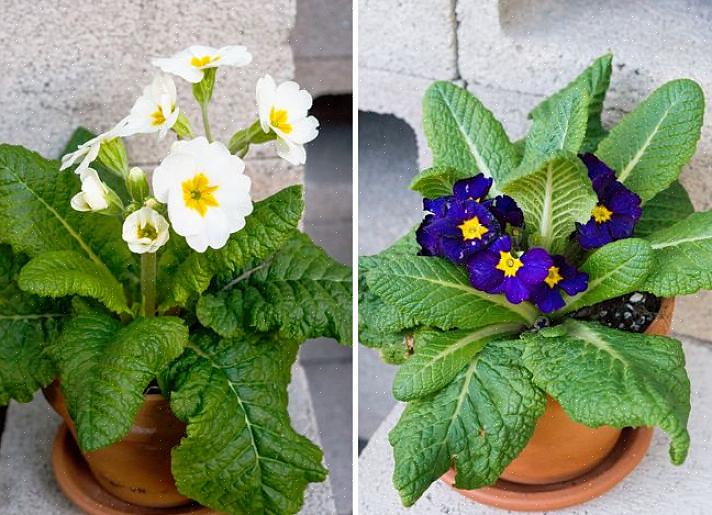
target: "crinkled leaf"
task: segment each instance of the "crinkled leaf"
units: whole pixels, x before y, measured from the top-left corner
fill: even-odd
[[[45,252],[64,250],[75,251],[88,258],[100,267],[106,267],[120,280],[135,278],[137,262],[121,237],[121,222],[116,218],[89,213],[81,213],[73,210],[70,205],[71,197],[80,191],[80,180],[72,171],[59,171],[58,162],[45,159],[38,154],[18,146],[0,145],[0,240],[11,245],[15,251],[35,257]]]
[[[422,171],[413,179],[410,185],[410,189],[420,193],[426,198],[435,198],[452,194],[454,183],[459,180],[471,177],[476,174],[471,170],[460,170],[450,167],[434,167]]]
[[[579,269],[589,275],[589,282],[587,290],[569,299],[567,304],[561,312],[566,313],[635,291],[639,289],[652,269],[654,260],[650,244],[644,240],[636,238],[628,238],[607,244],[593,252]]]
[[[51,297],[61,297],[75,295],[80,295],[92,298],[101,302],[109,309],[117,313],[126,313],[130,311],[127,305],[123,287],[111,273],[104,267],[99,265],[77,252],[71,251],[52,251],[41,254],[30,260],[24,267],[20,273],[18,283],[23,290],[42,296]]]
[[[606,425],[617,427],[659,426],[671,436],[670,456],[673,463],[680,464],[685,460],[690,441],[686,426],[690,410],[690,384],[685,369],[685,359],[681,344],[672,338],[631,333],[608,328],[598,324],[567,319],[561,326],[525,335],[526,343],[523,359],[528,369],[532,371],[536,384],[557,400],[573,420],[591,427]]]
[[[617,171],[618,179],[641,197],[644,203],[669,186],[678,177],[680,170],[694,154],[700,135],[704,111],[704,97],[701,87],[695,82],[688,79],[670,81],[657,89],[633,111],[625,116],[599,145],[596,155],[613,169]]]
[[[530,114],[530,118],[535,118],[548,112],[552,104],[559,102],[560,98],[573,89],[584,88],[589,97],[588,108],[588,118],[585,138],[582,144],[581,152],[593,152],[600,141],[606,134],[601,122],[601,115],[606,94],[610,83],[612,55],[608,53],[598,58],[575,79],[562,89],[536,106]]]
[[[415,344],[415,351],[411,358],[398,369],[393,386],[394,397],[399,400],[407,401],[426,396],[436,392],[449,384],[460,371],[471,363],[474,356],[481,351],[492,337],[514,332],[522,328],[522,324],[494,324],[477,330],[459,330],[444,332],[428,329],[417,331],[414,336]]]
[[[541,108],[536,112],[532,126],[527,137],[521,166],[529,166],[539,164],[556,155],[561,151],[566,151],[576,154],[580,149],[586,133],[588,114],[589,95],[584,87],[573,87],[565,90],[559,95],[551,99]]]
[[[465,89],[448,82],[439,81],[432,84],[426,92],[423,103],[423,121],[425,133],[433,156],[434,167],[450,167],[474,175],[479,172],[493,178],[496,184],[500,184],[503,180],[516,166],[516,156],[512,145],[501,124],[483,104]]]
[[[291,186],[255,204],[253,213],[248,216],[245,227],[232,235],[225,246],[219,250],[209,249],[203,253],[191,253],[178,263],[174,262],[161,306],[165,310],[175,306],[183,306],[192,295],[200,294],[208,288],[212,279],[218,274],[229,274],[236,275],[250,262],[267,258],[282,246],[293,234],[301,217],[303,207],[302,186]]]
[[[694,207],[687,192],[679,181],[674,181],[669,187],[658,194],[645,204],[642,215],[635,228],[635,236],[647,237],[684,219],[694,212]]]
[[[540,246],[555,254],[562,253],[570,244],[569,237],[575,230],[575,222],[584,223],[591,217],[591,212],[597,201],[584,165],[574,154],[562,153],[527,172],[521,172],[521,176],[505,184],[502,190],[515,200],[524,213],[524,219],[530,246]]]
[[[445,329],[457,328],[466,329],[474,329],[501,322],[532,322],[536,317],[536,312],[531,305],[524,303],[516,305],[508,302],[503,295],[493,295],[477,290],[470,285],[466,273],[463,269],[441,258],[409,256],[379,257],[372,258],[374,266],[367,271],[365,276],[369,289],[407,316],[422,324]]]
[[[683,220],[667,228],[654,233],[647,238],[653,250],[654,262],[651,272],[641,287],[641,289],[662,297],[690,294],[702,289],[712,289],[712,211],[697,213],[693,213]]]
[[[532,382],[530,373],[521,362],[522,342],[499,341],[488,343],[466,368],[460,371],[453,382],[433,396],[410,402],[389,437],[395,456],[394,484],[406,506],[412,505],[428,487],[454,465],[456,469],[456,487],[466,489],[473,489],[494,483],[505,468],[524,448],[532,435],[537,420],[544,412],[547,397]]]
[[[417,227],[414,227],[390,246],[376,255],[359,257],[359,271],[362,274],[369,269],[379,267],[380,259],[385,257],[408,256],[417,256],[421,248],[416,239],[416,231]]]
[[[327,476],[322,464],[322,453],[319,448],[292,428],[287,409],[287,389],[298,346],[293,341],[259,340],[254,336],[230,340],[218,340],[213,336],[204,334],[193,338],[189,349],[173,367],[171,405],[176,415],[187,421],[187,436],[172,452],[172,469],[179,491],[202,504],[221,511],[253,515],[298,513],[303,503],[304,492],[309,482],[323,481]]]
[[[53,380],[55,373],[54,365],[44,353],[44,347],[56,337],[59,326],[66,313],[64,303],[51,302],[21,291],[16,283],[17,274],[27,259],[13,254],[9,246],[0,244],[0,405],[7,404],[11,398],[20,402],[30,402],[38,389],[47,385]]]
[[[211,328],[224,337],[236,336],[236,331],[248,327],[261,332],[278,331],[284,338],[301,340],[323,336],[335,338],[345,344],[351,343],[352,310],[351,277],[350,269],[334,260],[302,233],[296,233],[294,237],[267,262],[259,266],[247,277],[240,276],[221,291],[213,295],[204,295],[198,302],[197,315],[203,325]]]
[[[172,317],[161,317],[137,320],[123,327],[119,321],[106,314],[96,312],[79,314],[67,323],[59,339],[49,346],[48,350],[58,366],[62,391],[66,399],[68,411],[76,424],[80,447],[85,451],[92,451],[109,445],[121,439],[131,428],[135,418],[144,401],[143,391],[155,377],[182,353],[188,338],[188,329],[180,319]]]

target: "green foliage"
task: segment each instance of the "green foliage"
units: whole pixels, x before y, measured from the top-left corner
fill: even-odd
[[[545,410],[546,400],[545,394],[533,385],[530,372],[523,367],[521,360],[522,342],[498,341],[489,343],[455,378],[449,385],[432,396],[410,402],[389,437],[395,457],[394,483],[405,506],[412,505],[428,487],[454,464],[456,471],[456,484],[457,488],[474,489],[493,483],[510,462],[520,453],[532,435],[537,419]]]
[[[539,165],[561,151],[565,151],[576,154],[582,146],[586,133],[588,114],[589,95],[584,87],[574,87],[563,91],[557,96],[551,99],[535,112],[532,126],[527,137],[521,166],[528,167]]]
[[[301,216],[303,208],[302,186],[291,186],[262,201],[256,203],[253,212],[247,219],[246,226],[238,232],[232,235],[225,246],[219,250],[209,249],[203,253],[188,252],[184,247],[186,254],[172,256],[171,261],[175,268],[165,269],[165,275],[168,279],[161,304],[162,311],[177,306],[184,306],[190,297],[204,292],[209,286],[212,279],[218,274],[227,274],[236,275],[251,262],[265,259],[281,248],[294,233]]]
[[[588,116],[585,138],[580,149],[581,152],[593,152],[606,133],[602,125],[601,115],[606,94],[610,83],[612,55],[608,53],[598,58],[574,80],[561,90],[539,104],[530,114],[530,118],[545,116],[552,110],[552,104],[557,104],[565,96],[575,89],[584,89],[589,99],[587,108]]]
[[[664,297],[694,293],[701,289],[712,289],[712,211],[693,214],[671,226],[654,233],[647,238],[653,250],[654,262],[652,271],[641,288],[658,296]]]
[[[476,174],[471,171],[464,171],[449,167],[434,167],[422,171],[413,179],[410,185],[411,189],[422,194],[426,198],[437,198],[443,196],[451,195],[453,191],[453,184],[459,180],[468,178]]]
[[[0,245],[0,405],[5,405],[12,399],[21,402],[30,402],[37,389],[48,385],[54,378],[54,366],[44,353],[45,346],[54,339],[66,312],[64,303],[51,302],[21,291],[16,283],[17,275],[27,259],[20,256],[15,256],[8,245]]]
[[[409,256],[372,257],[371,265],[365,276],[369,289],[388,303],[394,306],[406,316],[411,317],[421,324],[446,329],[456,328],[473,329],[501,322],[532,322],[536,317],[536,312],[532,306],[525,303],[517,305],[509,303],[504,296],[487,294],[470,286],[465,270],[441,258]]]
[[[628,238],[607,244],[593,252],[579,269],[589,275],[589,285],[587,290],[571,298],[561,312],[566,313],[638,290],[644,282],[653,267],[653,252],[649,243],[644,240],[636,238]]]
[[[175,414],[187,422],[187,435],[173,451],[172,470],[179,490],[184,494],[213,509],[240,514],[295,514],[302,506],[304,492],[309,482],[323,481],[326,477],[321,450],[291,427],[287,407],[288,402],[287,389],[298,346],[294,342],[261,339],[257,336],[220,340],[208,334],[194,336],[188,350],[172,368],[169,380],[171,387],[171,406]]]
[[[24,267],[20,273],[18,281],[19,287],[28,292],[47,297],[61,297],[73,295],[80,295],[96,299],[101,302],[109,309],[119,314],[130,313],[122,285],[105,267],[99,265],[77,252],[71,251],[52,251],[43,253],[29,261]]]
[[[618,173],[619,180],[641,197],[644,202],[649,200],[669,186],[678,177],[681,167],[687,163],[694,153],[701,129],[704,110],[704,97],[700,86],[692,80],[682,79],[669,82],[659,88],[620,121],[599,145],[596,155]]]
[[[64,250],[75,251],[91,260],[99,267],[105,267],[119,280],[134,279],[137,262],[121,238],[121,221],[111,217],[74,211],[70,205],[70,198],[80,190],[80,181],[72,171],[59,171],[57,162],[44,159],[38,154],[18,146],[0,145],[0,241],[10,244],[15,251],[34,257],[46,252]]]
[[[171,317],[139,319],[124,327],[112,316],[97,311],[78,314],[67,323],[60,337],[47,348],[58,367],[61,385],[69,413],[76,424],[80,448],[87,452],[107,446],[121,439],[130,429],[138,412],[144,401],[144,391],[151,381],[176,358],[180,355],[188,339],[188,329],[180,319]]]
[[[572,419],[590,427],[605,425],[620,427],[659,426],[671,436],[670,456],[673,463],[680,464],[685,460],[690,440],[686,427],[690,409],[690,383],[684,368],[685,362],[681,344],[672,338],[624,332],[598,325],[568,319],[561,326],[523,335],[526,343],[523,359],[528,369],[532,371],[535,383],[558,401]]]
[[[596,203],[596,196],[593,190],[584,165],[574,154],[561,153],[528,172],[524,172],[518,177],[505,185],[502,189],[515,200],[524,213],[525,223],[530,246],[540,246],[555,254],[563,252],[570,244],[568,236],[575,231],[575,222],[585,223],[590,217],[592,210]]]
[[[471,363],[474,356],[481,351],[493,336],[499,336],[521,330],[521,324],[495,324],[476,330],[459,330],[444,332],[428,329],[415,332],[415,353],[405,364],[400,367],[394,381],[393,388],[394,397],[399,400],[406,401],[424,397],[438,391],[450,383],[461,370]]]
[[[494,179],[496,184],[501,184],[506,177],[517,165],[514,149],[501,124],[475,97],[465,90],[451,83],[439,81],[429,87],[423,100],[423,120],[425,133],[432,152],[434,167],[447,167],[462,171],[470,176],[475,175],[478,171]]]
[[[233,280],[218,293],[202,295],[197,306],[197,315],[203,325],[226,337],[237,336],[241,330],[250,329],[262,332],[277,331],[283,338],[300,340],[322,336],[332,337],[347,345],[351,343],[352,313],[351,272],[349,268],[335,261],[311,241],[309,237],[301,233],[295,233],[291,240],[269,260]]]
[[[687,192],[679,181],[674,181],[669,187],[658,194],[645,204],[642,215],[635,228],[635,235],[641,237],[647,237],[660,230],[669,227],[686,218],[694,212],[694,207]]]

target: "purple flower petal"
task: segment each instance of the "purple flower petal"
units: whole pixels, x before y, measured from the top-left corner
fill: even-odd
[[[504,273],[495,268],[499,260],[499,253],[491,252],[489,249],[478,253],[470,258],[467,264],[470,282],[473,287],[479,290],[489,293],[498,293],[502,285],[504,278]]]
[[[562,308],[565,304],[558,287],[551,288],[545,283],[541,283],[532,290],[530,300],[535,303],[539,310],[545,313],[550,313]]]
[[[470,200],[481,201],[488,194],[493,182],[492,178],[486,178],[483,174],[479,174],[474,177],[457,181],[454,185],[453,188],[454,197],[459,201]]]
[[[591,250],[602,246],[612,241],[610,233],[605,225],[607,224],[599,224],[592,218],[584,225],[577,223],[577,238],[580,246],[586,250]]]
[[[503,290],[508,301],[514,304],[518,304],[529,298],[530,294],[529,288],[527,286],[520,278],[519,272],[516,277],[505,277],[503,283]]]
[[[541,248],[532,248],[523,254],[521,258],[523,265],[517,273],[516,277],[526,284],[532,286],[543,281],[547,277],[549,268],[553,265],[553,260],[547,251]]]
[[[451,202],[452,198],[451,196],[446,196],[433,199],[423,198],[423,210],[438,215],[444,215],[450,202]]]
[[[587,167],[590,180],[591,178],[593,189],[600,197],[607,187],[616,180],[615,172],[611,169],[602,161],[594,155],[589,153],[581,155],[580,158]]]
[[[484,204],[494,215],[502,227],[508,224],[514,227],[521,227],[523,224],[524,218],[522,210],[518,207],[516,203],[511,197],[504,195],[500,195],[491,200],[486,201]]]
[[[429,227],[434,219],[434,215],[427,215],[422,222],[416,231],[416,240],[421,247],[420,255],[427,256],[434,256],[439,254],[439,239],[436,234],[429,230]]]

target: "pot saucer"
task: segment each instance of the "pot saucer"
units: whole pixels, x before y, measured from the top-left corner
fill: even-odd
[[[89,515],[217,515],[217,512],[194,503],[183,506],[168,508],[150,508],[130,504],[111,495],[101,487],[92,474],[66,424],[62,423],[55,437],[52,453],[52,463],[55,477],[62,491],[76,506]]]
[[[453,487],[459,493],[470,499],[483,504],[514,511],[544,511],[561,509],[584,503],[597,497],[610,490],[631,472],[640,462],[649,448],[653,434],[653,428],[627,428],[622,431],[620,439],[609,455],[595,468],[575,479],[544,485],[527,485],[499,479],[494,485],[474,490],[461,490]],[[454,470],[451,469],[440,479],[452,487],[455,478]]]

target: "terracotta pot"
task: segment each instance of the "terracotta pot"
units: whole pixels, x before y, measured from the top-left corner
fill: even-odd
[[[606,426],[592,428],[573,422],[553,398],[549,397],[544,415],[538,420],[533,436],[523,451],[504,471],[500,478],[516,483],[536,485],[547,484],[568,480],[581,476],[601,463],[617,444],[622,430]],[[645,333],[655,335],[666,335],[670,332],[674,307],[674,299],[663,299],[659,313]]]
[[[156,508],[183,506],[191,501],[177,491],[171,472],[171,450],[185,434],[185,424],[176,418],[170,410],[168,401],[160,394],[148,394],[131,430],[121,441],[99,450],[83,454],[93,474],[102,487],[117,498],[135,505]],[[64,420],[76,439],[76,428],[67,411],[59,383],[56,381],[44,390],[44,395],[52,407]]]

